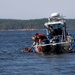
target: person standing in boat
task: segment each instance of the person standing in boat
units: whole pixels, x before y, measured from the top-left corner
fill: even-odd
[[[35,36],[32,36],[32,40],[34,41],[32,45],[32,48],[36,43]]]
[[[34,52],[38,52],[37,44],[38,46],[39,44],[39,36],[35,36],[37,35],[33,36],[32,37],[33,42],[34,41],[31,47],[34,48],[33,53]],[[35,46],[36,47],[34,47],[34,46]]]
[[[39,44],[43,45],[44,44],[49,44],[49,41],[45,35],[41,33],[37,34],[39,33],[36,33],[36,38],[40,39],[39,40],[39,42],[38,40]],[[50,50],[50,46],[49,45],[47,46],[38,46],[38,50],[44,52],[49,52]]]
[[[38,44],[42,44],[42,42],[44,39],[48,39],[47,38],[44,34],[40,33],[36,33],[35,35],[35,39],[37,43],[38,41]]]
[[[48,27],[50,32],[50,39],[52,39],[54,37],[55,33],[52,26],[49,25]]]
[[[73,47],[72,44],[74,42],[72,37],[71,37],[69,33],[66,33],[67,37],[67,41],[69,42],[69,47],[68,48],[69,52],[72,52]]]
[[[46,30],[47,35],[47,39],[50,40],[50,32],[48,27]]]
[[[35,34],[35,38],[33,36],[32,39],[35,39],[34,42],[32,46],[34,45],[36,45],[37,48],[35,48],[35,51],[40,52],[44,51],[44,48],[42,46],[37,46],[41,44],[42,45],[42,44],[46,44],[50,42],[48,41],[47,37],[43,34],[42,33],[37,33]],[[45,47],[46,47],[46,46]],[[48,47],[49,48],[49,47]],[[46,49],[46,48],[45,48]],[[47,50],[46,51],[47,51]]]
[[[73,39],[69,33],[66,33],[67,39],[68,42],[72,43],[73,41]]]
[[[54,31],[52,26],[49,26],[50,34],[51,40],[54,36]]]

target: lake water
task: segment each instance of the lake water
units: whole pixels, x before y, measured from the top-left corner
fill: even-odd
[[[32,31],[0,31],[0,75],[75,75],[75,53],[71,53],[58,55],[42,55],[35,53],[23,53],[22,51],[25,47],[29,47],[30,48],[33,41],[32,42],[31,36],[35,35],[36,32],[40,32],[45,33],[45,30],[36,30]],[[70,33],[74,33],[75,35],[75,31],[69,31]]]

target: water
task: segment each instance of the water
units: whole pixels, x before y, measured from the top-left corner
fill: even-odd
[[[25,47],[29,47],[30,48],[33,41],[31,40],[31,36],[35,34],[36,32],[40,32],[45,33],[45,31],[43,30],[37,30],[35,31],[0,31],[0,75],[75,75],[75,53],[71,53],[58,55],[42,55],[35,53],[23,53],[22,51]],[[75,31],[69,31],[69,32],[73,33],[71,32],[75,33]]]

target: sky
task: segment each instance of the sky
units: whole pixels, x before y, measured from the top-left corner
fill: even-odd
[[[50,17],[51,13],[56,13],[57,12],[62,14],[66,17],[64,18],[75,19],[75,9],[74,11],[75,4],[75,0],[0,0],[0,19],[21,19],[25,20],[32,19],[37,19],[46,18]]]

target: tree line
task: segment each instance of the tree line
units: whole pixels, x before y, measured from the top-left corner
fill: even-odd
[[[0,30],[4,30],[15,29],[44,29],[45,28],[44,23],[48,21],[48,19],[46,18],[42,18],[44,19],[40,19],[28,20],[22,20],[8,19],[0,19]],[[75,19],[66,19],[67,26],[68,30],[69,28],[74,29],[75,27]]]

